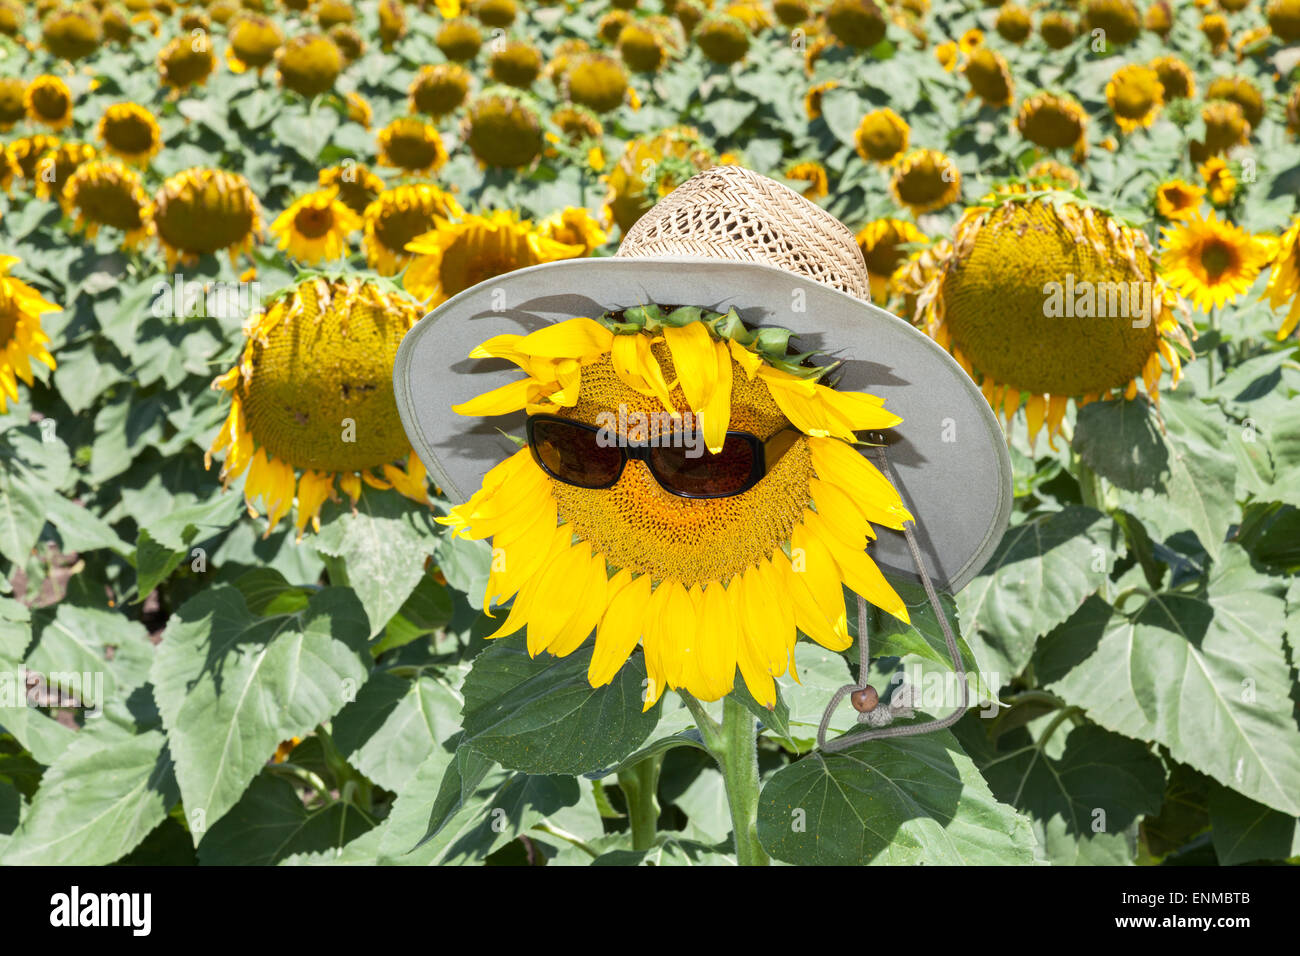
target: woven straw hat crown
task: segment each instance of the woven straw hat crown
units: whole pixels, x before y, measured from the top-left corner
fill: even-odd
[[[868,275],[863,257],[851,231],[832,215],[785,185],[739,166],[722,165],[711,168],[689,179],[642,216],[626,234],[616,255],[620,257],[686,257],[759,263],[774,266],[819,282],[863,300],[870,300]]]

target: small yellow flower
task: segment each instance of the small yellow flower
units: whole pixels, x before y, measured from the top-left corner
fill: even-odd
[[[1207,220],[1197,216],[1175,226],[1164,227],[1161,245],[1161,270],[1172,287],[1192,301],[1199,310],[1206,311],[1234,300],[1247,290],[1271,257],[1272,247],[1268,241],[1253,236],[1227,221],[1221,221],[1212,210]]]
[[[347,237],[351,233],[363,227],[363,220],[339,199],[339,191],[336,187],[312,191],[298,199],[273,221],[269,231],[278,239],[278,248],[288,251],[289,255],[309,265],[346,258],[348,252]]]
[[[1221,208],[1231,203],[1238,189],[1238,183],[1226,161],[1219,157],[1213,157],[1198,168],[1205,183],[1212,204]]]
[[[1173,179],[1158,185],[1155,195],[1156,210],[1160,216],[1172,220],[1184,220],[1193,216],[1206,192],[1205,188],[1192,184],[1180,179]]]

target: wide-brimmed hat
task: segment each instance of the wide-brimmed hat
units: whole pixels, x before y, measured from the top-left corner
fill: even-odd
[[[786,186],[738,166],[716,166],[691,178],[655,206],[627,232],[615,257],[562,260],[513,271],[479,283],[438,306],[408,332],[398,351],[394,373],[396,402],[409,440],[445,496],[458,504],[477,491],[486,472],[518,449],[507,435],[524,436],[524,413],[487,419],[460,416],[451,407],[518,379],[518,367],[502,360],[468,358],[475,346],[500,333],[526,334],[552,323],[648,304],[695,305],[722,312],[734,308],[749,328],[772,326],[793,330],[791,345],[797,352],[818,352],[817,362],[841,362],[837,388],[877,395],[903,422],[882,435],[903,501],[917,521],[916,534],[927,570],[937,585],[955,593],[985,565],[1007,526],[1013,497],[1011,465],[1002,431],[979,389],[944,348],[905,321],[869,303],[868,271],[852,233],[831,215]],[[913,578],[917,575],[904,534],[882,528],[870,549],[877,564],[891,573]]]

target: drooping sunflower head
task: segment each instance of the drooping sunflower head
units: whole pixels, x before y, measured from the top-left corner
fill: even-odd
[[[377,136],[379,165],[398,168],[408,173],[418,174],[436,171],[446,163],[448,156],[437,129],[416,117],[399,116],[391,121]]]
[[[1232,223],[1220,221],[1212,210],[1207,219],[1195,214],[1182,223],[1164,227],[1161,245],[1161,270],[1169,284],[1190,300],[1199,309],[1206,311],[1234,300],[1249,289],[1263,268],[1269,263],[1273,251],[1270,243],[1251,235]]]
[[[910,222],[893,218],[885,218],[870,222],[857,233],[856,240],[865,261],[870,283],[872,301],[879,305],[885,305],[889,297],[892,277],[903,261],[917,248],[929,244],[929,238]]]
[[[27,85],[24,95],[24,102],[27,115],[31,121],[56,131],[69,127],[72,122],[73,98],[70,90],[61,78],[51,75],[40,75]]]
[[[234,73],[242,72],[250,68],[260,71],[273,61],[278,50],[284,41],[284,35],[275,21],[267,17],[253,14],[243,14],[230,25],[228,32],[229,46],[227,52],[227,61]]]
[[[475,99],[467,109],[462,128],[462,139],[479,162],[486,167],[519,168],[531,165],[541,154],[543,143],[543,134],[539,117],[534,107],[522,95],[499,88],[487,91]]]
[[[351,63],[360,57],[365,51],[365,42],[359,31],[352,24],[338,24],[330,29],[327,33],[328,38],[337,46],[345,63]]]
[[[46,50],[56,57],[73,62],[83,59],[98,50],[103,40],[103,30],[98,16],[93,8],[88,6],[61,8],[46,16],[41,25],[42,43]]]
[[[1232,167],[1220,157],[1214,157],[1199,166],[1199,171],[1205,184],[1206,191],[1213,206],[1222,207],[1229,205],[1236,197],[1239,184]]]
[[[604,134],[604,127],[598,117],[588,108],[575,104],[568,104],[557,109],[551,116],[551,122],[565,142],[571,146],[578,146],[589,141],[599,140]]]
[[[1070,95],[1043,91],[1032,96],[1022,103],[1016,120],[1017,130],[1029,141],[1045,149],[1052,150],[1070,149],[1080,156],[1086,147],[1087,114]]]
[[[542,55],[535,46],[523,40],[515,39],[503,44],[493,52],[489,60],[489,74],[494,81],[521,89],[529,89],[541,73],[543,65]]]
[[[658,134],[631,140],[616,166],[604,178],[607,190],[604,206],[607,220],[615,223],[625,232],[660,199],[698,172],[717,163],[716,154],[701,140],[699,132],[691,126],[669,127]]]
[[[908,147],[910,136],[910,128],[904,119],[887,106],[865,114],[854,136],[855,148],[863,161],[890,164],[896,161]]]
[[[184,32],[191,32],[195,30],[199,30],[207,32],[211,30],[211,21],[206,12],[199,10],[190,10],[182,13],[179,19],[179,25]]]
[[[45,299],[37,290],[20,279],[8,274],[11,267],[20,261],[17,257],[0,255],[0,415],[8,411],[8,401],[17,401],[19,397],[17,384],[20,380],[29,387],[34,383],[30,364],[33,358],[53,370],[56,364],[47,347],[50,340],[41,325],[41,314],[60,311],[61,307]]]
[[[823,164],[816,160],[797,160],[788,164],[783,171],[782,175],[787,179],[808,184],[800,192],[804,197],[815,201],[826,197],[829,192],[829,181],[827,172]]]
[[[208,15],[214,23],[226,25],[238,14],[241,8],[237,0],[211,0],[207,8]]]
[[[1263,96],[1257,86],[1246,76],[1218,76],[1208,85],[1205,96],[1208,101],[1220,100],[1233,102],[1240,106],[1245,119],[1252,129],[1258,128],[1264,116],[1265,106]]]
[[[785,27],[795,27],[807,22],[812,17],[812,6],[809,0],[773,0],[773,11],[777,19]]]
[[[352,211],[361,215],[385,187],[383,181],[365,165],[349,161],[343,164],[321,170],[318,175],[318,183],[323,188],[337,188],[339,199]]]
[[[41,157],[58,146],[61,141],[56,137],[40,134],[22,137],[12,141],[5,148],[9,158],[20,175],[30,183],[35,181],[37,174],[37,165]]]
[[[477,56],[483,41],[481,30],[471,19],[452,19],[444,23],[435,36],[435,44],[448,60],[463,63],[473,59]]]
[[[153,231],[149,200],[138,173],[114,159],[96,159],[85,163],[73,172],[65,185],[62,201],[66,211],[75,217],[74,228],[84,231],[88,238],[94,238],[102,226],[123,232],[122,248],[135,248],[151,236]]]
[[[350,24],[356,21],[356,12],[347,0],[318,0],[315,13],[317,21],[321,29],[326,30],[338,24]]]
[[[100,17],[100,23],[106,41],[125,46],[133,37],[130,20],[122,9],[116,6],[111,6],[104,9]]]
[[[1048,158],[1038,161],[1028,171],[1028,178],[1032,181],[1048,184],[1055,188],[1070,190],[1078,189],[1080,185],[1080,176],[1076,170],[1053,159]]]
[[[641,23],[628,24],[620,33],[616,44],[620,56],[628,68],[636,72],[647,73],[659,72],[669,57],[669,45],[663,29],[654,29],[649,25]]]
[[[1132,42],[1140,32],[1142,17],[1133,0],[1085,0],[1081,17],[1081,24],[1087,34],[1099,29],[1107,46],[1124,46]]]
[[[961,175],[952,159],[937,150],[920,149],[907,154],[896,166],[890,182],[890,192],[897,203],[918,215],[944,208],[961,197]]]
[[[823,13],[827,28],[838,42],[855,49],[869,49],[881,41],[886,34],[886,20],[881,8],[872,0],[832,0]]]
[[[409,86],[410,111],[424,113],[433,117],[440,117],[452,113],[464,103],[470,87],[471,73],[455,61],[442,64],[423,66]]]
[[[604,14],[598,22],[596,35],[602,41],[611,45],[616,44],[623,29],[634,22],[635,18],[630,11],[621,9],[613,9]]]
[[[319,34],[304,34],[292,38],[280,47],[276,59],[280,82],[282,86],[309,98],[331,90],[344,65],[343,56],[337,45],[327,37]]]
[[[273,221],[269,231],[278,241],[279,248],[287,250],[290,256],[309,265],[346,258],[348,251],[347,236],[363,226],[362,219],[339,198],[337,187],[328,187],[308,193],[296,200]]]
[[[980,45],[973,48],[962,68],[962,72],[971,88],[971,94],[980,98],[983,103],[995,108],[1009,105],[1012,99],[1014,86],[1006,60],[997,52],[984,46]]]
[[[1033,24],[1029,11],[1013,2],[1007,2],[1000,7],[995,21],[995,30],[1003,39],[1015,44],[1020,44],[1026,41],[1032,32]]]
[[[16,38],[21,32],[26,18],[24,10],[19,0],[0,0],[0,34]]]
[[[910,517],[890,483],[853,448],[854,431],[892,427],[900,421],[870,394],[837,392],[819,382],[821,370],[790,363],[782,330],[749,331],[733,310],[725,315],[694,307],[670,308],[652,304],[592,318],[575,318],[526,335],[497,335],[470,353],[472,358],[504,358],[525,370],[526,378],[455,407],[464,416],[493,416],[523,409],[608,429],[610,454],[629,441],[681,447],[688,435],[693,449],[683,460],[698,460],[703,489],[722,479],[744,440],[727,431],[747,433],[765,449],[766,474],[750,488],[725,497],[683,497],[666,490],[643,461],[628,462],[609,488],[584,488],[556,479],[564,448],[542,436],[535,447],[547,473],[525,448],[486,474],[481,490],[441,520],[460,536],[491,539],[495,553],[502,554],[485,591],[486,606],[515,599],[495,638],[526,629],[529,653],[570,654],[595,631],[596,650],[587,676],[594,687],[608,683],[640,642],[650,679],[644,707],[649,710],[667,688],[683,689],[707,701],[731,692],[738,671],[751,695],[766,706],[775,705],[775,679],[788,670],[798,631],[834,651],[849,647],[843,586],[904,620],[906,609],[865,550],[878,525],[899,529]]]
[[[0,77],[0,131],[6,132],[12,129],[13,125],[24,118],[26,114],[25,93],[26,85],[19,77]]]
[[[598,114],[606,113],[618,108],[626,101],[629,89],[627,70],[619,60],[602,53],[586,53],[572,58],[563,78],[563,94],[568,101],[584,106]]]
[[[694,29],[692,38],[706,58],[715,64],[727,66],[737,63],[744,59],[749,51],[751,39],[750,34],[742,21],[733,16],[724,13],[708,15]]]
[[[1248,142],[1252,129],[1239,103],[1226,100],[1215,100],[1205,104],[1201,112],[1204,129],[1204,139],[1191,141],[1189,148],[1192,159],[1197,162],[1224,154],[1234,147]]]
[[[528,220],[521,220],[513,210],[497,210],[487,214],[463,216],[454,221],[440,220],[427,232],[406,243],[405,250],[416,257],[404,274],[403,283],[406,290],[420,300],[436,305],[484,280],[525,267],[586,254],[586,245],[570,245],[548,237]]]
[[[1071,44],[1075,39],[1077,27],[1074,20],[1065,13],[1054,11],[1044,15],[1040,22],[1039,31],[1044,41],[1049,48],[1055,50],[1063,49]]]
[[[1117,70],[1106,84],[1106,97],[1118,125],[1123,132],[1128,133],[1138,128],[1148,127],[1153,123],[1163,104],[1163,87],[1155,70],[1140,64],[1128,64]]]
[[[1147,8],[1144,18],[1143,24],[1146,29],[1156,34],[1162,38],[1166,37],[1172,28],[1173,15],[1169,3],[1165,0],[1156,0]]]
[[[406,16],[401,0],[381,0],[378,9],[378,26],[381,43],[385,50],[391,49],[394,43],[406,34],[407,28]]]
[[[1277,334],[1277,340],[1285,340],[1300,324],[1300,219],[1297,219],[1280,239],[1274,254],[1273,263],[1266,287],[1266,294],[1270,307],[1275,310],[1288,309]]]
[[[163,147],[161,133],[155,117],[147,108],[132,102],[111,105],[106,109],[97,126],[97,136],[108,152],[130,163],[145,164]]]
[[[227,250],[233,264],[240,251],[249,251],[261,229],[260,209],[257,199],[245,178],[238,174],[211,168],[195,167],[176,174],[166,180],[158,190],[153,199],[155,225],[170,268],[179,260],[188,263],[197,262],[199,256]]]
[[[1060,429],[1070,398],[1085,402],[1117,392],[1135,396],[1139,377],[1151,398],[1157,399],[1162,357],[1171,368],[1176,385],[1182,367],[1175,345],[1187,349],[1187,340],[1174,312],[1179,300],[1157,275],[1152,251],[1144,233],[1071,193],[1042,190],[1002,193],[967,211],[953,231],[952,248],[917,301],[916,319],[935,340],[948,349],[982,388],[992,407],[1009,421],[1024,403],[1031,439],[1046,424],[1050,438]]]
[[[38,158],[35,169],[35,192],[38,197],[57,201],[62,198],[66,185],[73,174],[79,167],[95,158],[96,153],[93,147],[85,143],[63,142]]]
[[[519,14],[519,6],[516,0],[476,0],[472,5],[472,13],[480,22],[489,27],[502,28],[508,27],[515,21]]]
[[[300,537],[309,523],[318,529],[320,509],[326,500],[337,498],[336,485],[356,503],[363,483],[382,488],[394,487],[415,501],[426,501],[424,469],[410,449],[398,415],[392,388],[392,369],[398,344],[420,315],[420,310],[397,290],[373,280],[310,278],[251,317],[244,330],[248,340],[237,365],[215,380],[212,387],[230,393],[230,411],[206,457],[226,451],[220,477],[227,484],[247,471],[243,492],[251,510],[259,503],[269,519],[268,536],[297,503],[295,523]],[[405,470],[394,463],[409,459]]]
[[[1212,52],[1217,53],[1222,52],[1227,46],[1231,36],[1231,29],[1225,17],[1219,14],[1212,13],[1205,16],[1201,21],[1200,30],[1210,45]]]
[[[1154,203],[1157,213],[1166,219],[1179,220],[1190,218],[1196,211],[1206,192],[1204,188],[1179,179],[1172,179],[1157,186],[1154,195]]]
[[[212,43],[207,33],[199,33],[175,37],[159,50],[156,61],[161,83],[175,91],[183,90],[192,85],[204,83],[218,65],[212,50]]]
[[[382,191],[365,209],[363,246],[369,267],[385,276],[392,276],[402,270],[414,257],[405,247],[411,240],[435,228],[440,219],[464,215],[461,207],[450,194],[431,184],[411,184]]]
[[[1267,20],[1272,33],[1285,43],[1293,43],[1300,39],[1300,0],[1270,0],[1266,9]]]
[[[1175,99],[1195,97],[1197,89],[1195,75],[1188,65],[1177,55],[1171,54],[1156,58],[1149,65],[1156,73],[1162,88],[1162,97],[1166,103]]]

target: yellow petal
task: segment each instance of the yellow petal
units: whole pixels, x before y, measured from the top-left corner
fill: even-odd
[[[714,341],[706,326],[700,322],[692,322],[683,327],[664,327],[664,338],[669,348],[678,381],[692,410],[696,412],[703,410],[713,396],[717,378],[717,360],[715,356]]]
[[[651,597],[651,577],[645,574],[633,579],[625,568],[610,580],[608,593],[613,595],[598,626],[594,650],[588,672],[590,686],[599,687],[608,684],[630,656],[640,639],[644,617]]]

